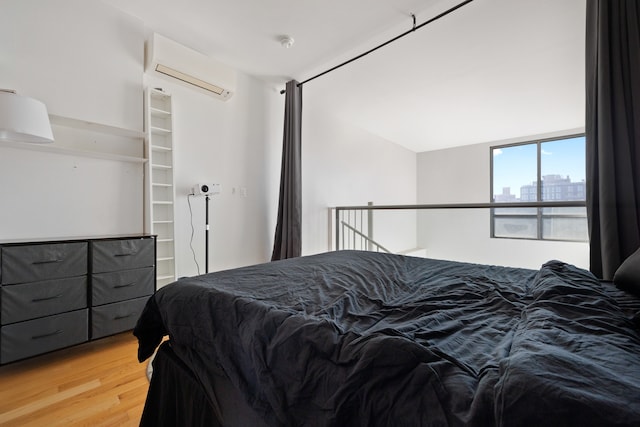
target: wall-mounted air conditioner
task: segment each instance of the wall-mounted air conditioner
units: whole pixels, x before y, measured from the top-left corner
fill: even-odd
[[[207,56],[158,34],[153,34],[146,44],[146,72],[156,74],[217,98],[225,101],[231,98],[234,92],[236,83],[236,71],[214,60]]]

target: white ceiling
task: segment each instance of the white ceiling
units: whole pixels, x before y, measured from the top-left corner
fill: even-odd
[[[585,0],[475,0],[456,11],[354,62],[304,85],[304,108],[326,108],[346,121],[417,152],[460,145],[503,140],[584,127],[584,72]],[[412,13],[416,15],[418,25],[461,2],[455,0],[181,0],[102,0],[142,20],[149,29],[270,83],[279,91],[290,78],[302,81],[376,46],[412,28]],[[280,46],[279,37],[289,35],[296,40],[289,50]]]

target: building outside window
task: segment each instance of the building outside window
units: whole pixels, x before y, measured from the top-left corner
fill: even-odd
[[[494,203],[584,202],[586,198],[585,167],[585,139],[583,135],[579,135],[549,140],[543,140],[491,148],[491,196]],[[521,207],[494,208],[491,213],[492,237],[550,240],[587,241],[588,237],[586,213],[586,205],[575,207]]]

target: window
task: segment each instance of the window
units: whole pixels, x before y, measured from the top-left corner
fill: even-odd
[[[585,138],[581,135],[549,140],[545,140],[491,148],[491,200],[496,203],[510,203],[517,205],[504,208],[493,208],[491,213],[492,237],[550,240],[581,241],[588,241],[585,200],[586,196],[585,173]],[[570,202],[571,206],[544,206],[544,202]],[[517,203],[540,204],[536,207],[518,207]]]

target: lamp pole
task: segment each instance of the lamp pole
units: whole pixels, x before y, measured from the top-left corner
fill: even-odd
[[[206,204],[205,213],[205,273],[208,273],[209,269],[209,203],[210,199],[207,194],[205,197],[205,206]]]

